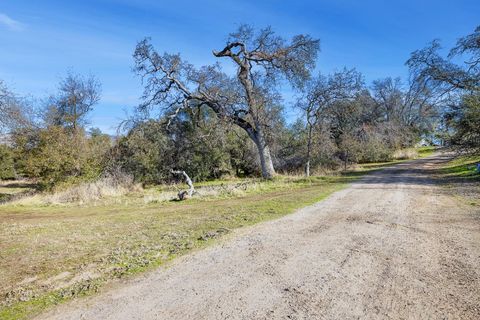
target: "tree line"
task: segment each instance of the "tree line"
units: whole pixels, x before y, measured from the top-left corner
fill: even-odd
[[[322,168],[335,169],[353,163],[390,160],[395,150],[413,146],[422,139],[451,145],[462,151],[480,152],[480,28],[460,39],[445,57],[440,54],[440,43],[435,41],[425,48],[413,52],[406,64],[410,74],[407,80],[389,77],[366,84],[363,75],[355,69],[344,68],[329,74],[315,73],[315,65],[320,49],[320,41],[308,35],[298,35],[287,41],[269,28],[258,30],[244,24],[229,35],[226,45],[211,52],[218,62],[210,66],[195,67],[178,54],[158,53],[149,39],[140,40],[133,55],[135,72],[140,78],[144,87],[142,102],[136,109],[135,115],[124,122],[122,134],[112,137],[96,129],[87,130],[88,115],[101,99],[101,85],[94,76],[83,76],[70,72],[59,84],[57,92],[38,103],[12,93],[0,80],[0,129],[5,143],[0,144],[0,179],[7,179],[20,176],[37,179],[42,187],[51,188],[59,184],[93,180],[103,175],[121,171],[133,175],[137,181],[152,184],[173,180],[172,170],[186,171],[196,181],[231,176],[261,176],[268,179],[278,173],[302,173],[308,175]],[[295,93],[294,109],[298,115],[296,121],[286,122],[282,90],[288,87]],[[228,73],[221,67],[228,63],[236,72]]]

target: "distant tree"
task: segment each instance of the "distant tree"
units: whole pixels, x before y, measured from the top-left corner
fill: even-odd
[[[388,142],[392,148],[399,148],[409,146],[415,143],[423,133],[430,132],[433,128],[436,121],[438,120],[440,108],[446,100],[442,96],[437,85],[417,76],[418,75],[412,74],[408,83],[405,86],[399,78],[393,79],[389,77],[374,81],[372,87],[372,92],[376,108],[377,121],[384,123],[384,127],[390,131],[388,134],[391,137]]]
[[[18,164],[22,175],[32,178],[39,179],[43,187],[50,188],[56,184],[65,181],[70,177],[79,177],[82,172],[82,165],[84,157],[86,144],[83,135],[79,134],[71,136],[64,127],[57,126],[51,126],[51,127],[39,130],[33,134],[25,134],[21,132],[17,132],[14,136],[16,152],[18,155]]]
[[[166,164],[171,164],[173,155],[170,153],[171,149],[165,130],[164,125],[158,121],[151,120],[143,122],[139,122],[129,131],[127,135],[119,140],[117,145],[114,149],[114,153],[111,158],[115,161],[110,165],[114,168],[118,166],[123,170],[133,175],[137,181],[148,183],[157,183],[167,180],[169,169]]]
[[[303,169],[306,151],[306,133],[304,121],[302,119],[298,119],[294,123],[277,130],[275,134],[276,141],[274,151],[276,162],[276,167],[278,171],[286,173],[292,173]]]
[[[433,41],[430,45],[423,49],[412,52],[410,59],[406,63],[408,67],[418,73],[420,77],[436,82],[444,86],[446,90],[450,90],[457,89],[469,91],[476,91],[480,90],[480,26],[478,26],[472,34],[463,37],[458,40],[456,46],[452,48],[446,58],[442,57],[438,51],[442,48],[438,40]],[[464,64],[460,65],[452,62],[453,58],[463,57]]]
[[[443,111],[443,132],[442,137],[451,137],[454,144],[464,151],[468,149],[474,152],[480,152],[480,139],[478,139],[478,129],[480,125],[480,113],[478,97],[480,93],[480,26],[478,26],[473,33],[459,39],[456,44],[449,52],[448,57],[442,57],[439,52],[441,48],[438,40],[433,41],[428,47],[414,52],[406,63],[409,68],[421,81],[435,84],[442,90],[441,95],[450,95],[449,107]],[[456,131],[452,136],[449,132],[452,126]],[[453,61],[463,61],[463,63],[457,63]]]
[[[301,87],[309,77],[310,71],[314,66],[320,42],[306,35],[297,35],[288,43],[268,28],[256,32],[250,26],[242,25],[237,31],[231,34],[224,48],[218,51],[212,51],[215,57],[228,59],[233,62],[237,70],[236,75],[231,77],[222,72],[218,64],[197,69],[181,59],[179,55],[165,54],[161,55],[156,52],[148,39],[139,42],[134,53],[135,63],[135,70],[145,81],[144,101],[139,109],[146,109],[152,106],[161,106],[164,113],[173,118],[180,110],[202,106],[207,106],[221,119],[228,120],[243,129],[257,146],[263,178],[271,178],[275,173],[270,149],[265,135],[267,118],[270,112],[277,107],[280,97],[275,86],[281,78],[287,79],[294,87]]]
[[[297,102],[297,106],[305,113],[307,129],[307,146],[305,166],[305,172],[306,176],[310,176],[310,165],[312,149],[312,143],[313,133],[320,120],[326,118],[328,113],[336,112],[339,110],[332,110],[340,101],[353,100],[359,94],[363,87],[362,75],[354,69],[347,70],[346,68],[339,72],[336,72],[328,76],[320,75],[308,82],[303,95]]]
[[[82,165],[82,177],[86,180],[93,180],[103,174],[108,163],[111,149],[113,147],[114,143],[110,135],[104,133],[98,128],[91,128],[85,136],[86,141],[85,160]]]
[[[460,104],[454,114],[454,119],[453,126],[456,128],[455,132],[451,138],[453,145],[457,147],[462,151],[472,153],[480,154],[480,94],[471,94],[469,95],[464,95]]]
[[[33,112],[27,103],[23,100],[10,91],[2,80],[0,80],[0,133],[10,132],[17,129],[22,128],[29,127],[33,126]]]
[[[86,77],[69,72],[65,78],[61,80],[58,94],[50,98],[47,105],[47,110],[46,121],[51,124],[56,125],[61,125],[69,128],[74,131],[85,124],[88,113],[92,111],[94,105],[100,101],[101,86],[98,80],[92,76]]]

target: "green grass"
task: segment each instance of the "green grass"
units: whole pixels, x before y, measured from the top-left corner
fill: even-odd
[[[420,158],[422,158],[427,157],[433,155],[438,148],[434,146],[424,146],[426,147],[422,147],[416,148],[418,154]]]
[[[461,178],[469,180],[475,180],[480,179],[480,175],[476,168],[476,164],[480,162],[480,155],[474,156],[461,156],[457,157],[450,161],[444,166],[439,171],[439,173],[447,177],[454,177]]]
[[[404,162],[410,160],[391,160],[393,161],[383,162],[369,163],[361,164],[359,165],[360,169],[360,171],[369,171],[376,170],[391,166],[395,164]]]
[[[480,200],[478,196],[480,193],[480,174],[476,168],[476,164],[480,162],[480,155],[465,155],[461,156],[458,156],[447,162],[436,172],[438,176],[447,188],[457,199],[461,203],[475,207],[480,206]]]

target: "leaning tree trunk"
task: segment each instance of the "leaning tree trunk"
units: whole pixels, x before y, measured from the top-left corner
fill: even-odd
[[[348,151],[345,151],[344,156],[344,171],[347,171],[348,159]]]
[[[249,132],[252,139],[256,145],[258,150],[261,168],[262,173],[262,177],[266,179],[271,179],[275,175],[275,171],[269,148],[266,142],[261,129],[257,128],[254,132]]]
[[[258,148],[261,167],[262,173],[262,177],[266,179],[272,179],[275,174],[275,172],[270,152],[269,148],[267,145],[263,145],[257,144],[257,148]]]

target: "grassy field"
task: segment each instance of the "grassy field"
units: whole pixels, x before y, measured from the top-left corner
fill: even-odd
[[[457,157],[450,161],[444,166],[439,171],[439,173],[446,177],[454,177],[463,179],[467,181],[470,180],[480,180],[480,175],[476,168],[476,164],[480,162],[480,156],[465,155]]]
[[[437,175],[441,178],[445,187],[461,202],[476,207],[480,207],[480,172],[477,171],[476,164],[480,162],[480,155],[464,155],[455,157],[450,161],[446,163],[437,171]]]
[[[437,149],[436,147],[432,146],[426,146],[424,147],[416,148],[416,150],[418,154],[419,157],[422,158],[430,156],[434,154]]]
[[[241,184],[238,193],[221,194],[182,202],[167,201],[163,202],[150,201],[146,203],[141,195],[130,195],[117,204],[89,206],[56,206],[4,205],[0,207],[1,296],[5,297],[0,314],[0,319],[19,319],[35,314],[49,306],[74,297],[94,292],[103,284],[109,280],[126,276],[157,266],[191,250],[203,247],[219,236],[229,233],[232,229],[279,217],[292,212],[296,209],[316,202],[352,181],[357,175],[339,175],[330,177],[298,178],[279,178],[275,181],[256,181],[250,184]]]
[[[0,319],[17,319],[26,318],[38,313],[48,307],[76,297],[97,292],[105,283],[159,266],[182,254],[205,246],[234,229],[283,216],[305,206],[317,202],[332,193],[344,187],[365,173],[396,162],[362,165],[358,171],[319,177],[278,177],[272,181],[253,179],[208,182],[196,185],[201,196],[181,202],[167,201],[173,193],[170,187],[160,186],[93,203],[52,205],[30,200],[0,206],[0,277],[2,281],[0,288],[0,296],[4,297],[0,304]]]

